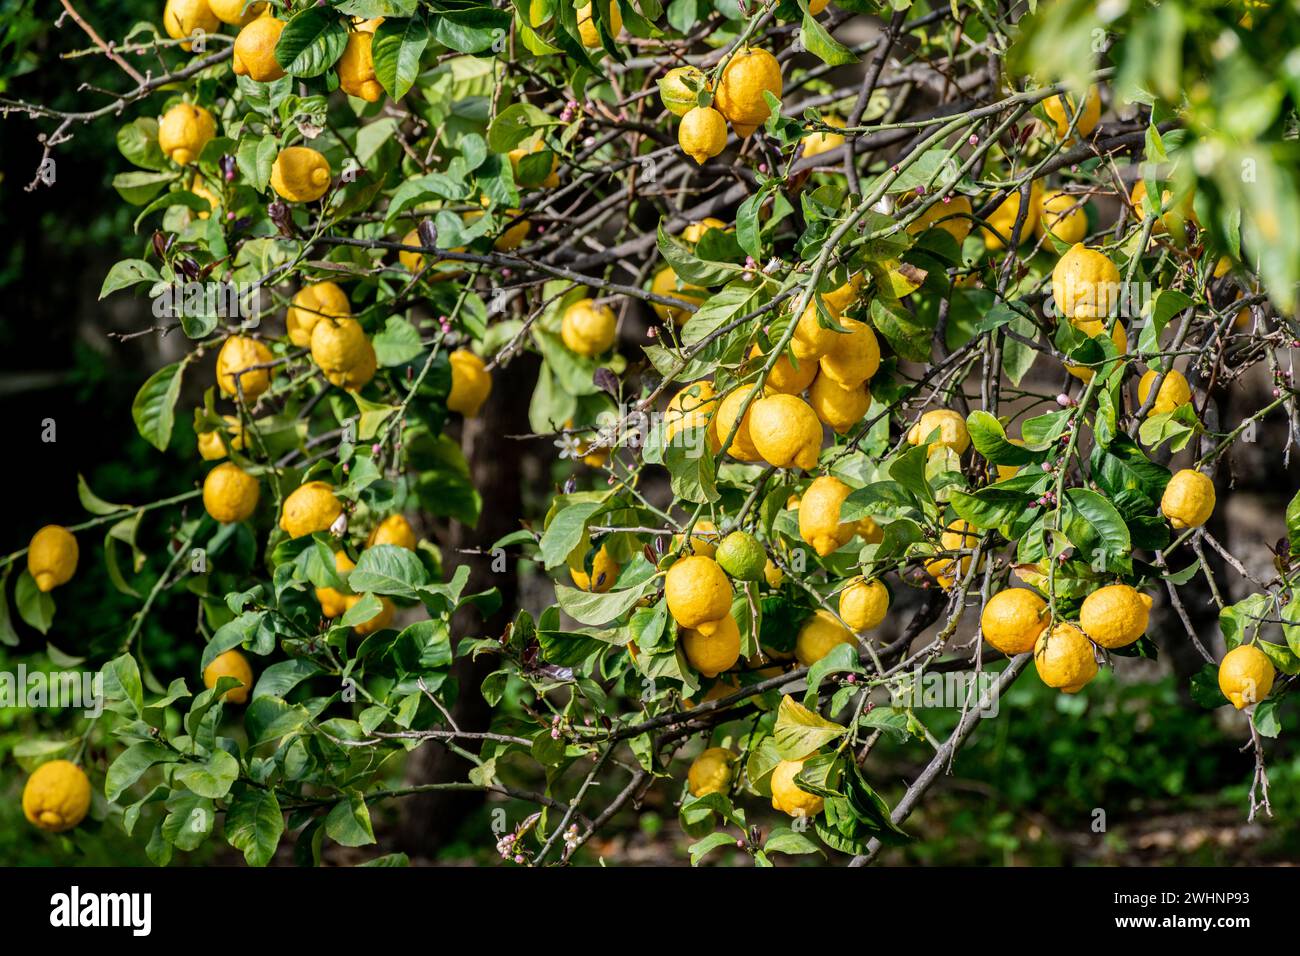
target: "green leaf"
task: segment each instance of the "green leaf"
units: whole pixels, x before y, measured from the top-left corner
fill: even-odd
[[[1021,466],[1032,463],[1040,457],[1027,449],[1012,443],[1008,439],[1002,425],[993,415],[983,411],[974,411],[968,416],[967,425],[972,442],[980,455],[993,464]]]
[[[353,847],[376,843],[368,807],[362,794],[357,791],[349,791],[346,798],[336,803],[327,816],[324,824],[326,835],[341,845]]]
[[[418,556],[408,549],[390,544],[380,544],[363,550],[356,565],[349,575],[349,587],[356,593],[370,592],[374,594],[396,596],[414,599],[419,597],[419,589],[428,584],[428,575]]]
[[[418,332],[408,320],[400,316],[390,316],[385,323],[384,329],[375,333],[371,340],[379,366],[386,368],[400,366],[412,361],[425,352]]]
[[[166,366],[157,371],[143,384],[133,400],[132,415],[139,434],[159,451],[165,451],[169,443],[174,423],[174,408],[180,393],[182,377],[188,359]]]
[[[735,837],[725,832],[718,831],[713,833],[688,847],[692,866],[696,866],[706,855],[715,849],[727,845],[735,846]]]
[[[1084,553],[1087,560],[1091,561],[1096,551],[1104,551],[1107,555],[1120,556],[1128,554],[1132,549],[1128,529],[1119,513],[1111,503],[1098,493],[1085,488],[1069,488],[1065,493],[1067,501],[1065,531],[1068,538]]]
[[[555,585],[557,600],[561,608],[576,621],[591,626],[603,626],[622,616],[655,587],[656,579],[652,578],[631,589],[602,593],[589,592],[558,584]]]
[[[829,65],[834,66],[857,62],[857,57],[847,48],[834,39],[808,11],[805,3],[799,4],[804,12],[800,34],[800,38],[805,49]]]
[[[559,122],[537,107],[526,103],[515,103],[498,113],[488,128],[487,137],[488,148],[497,153],[507,153],[534,135],[537,130]]]
[[[197,795],[211,799],[219,799],[224,798],[239,775],[239,762],[224,750],[217,749],[212,751],[205,763],[184,763],[175,770],[174,780]]]
[[[883,297],[872,298],[870,309],[871,324],[883,335],[899,356],[910,361],[926,362],[930,359],[932,328],[922,319],[912,314],[897,300],[890,301]]]
[[[154,741],[143,741],[131,745],[115,758],[108,770],[105,779],[105,795],[110,802],[116,802],[125,791],[135,784],[146,771],[160,763],[176,763],[180,756],[172,749]]]
[[[671,490],[676,498],[696,503],[711,503],[721,498],[716,485],[716,466],[707,441],[708,427],[701,427],[681,430],[664,450],[663,463],[669,472]]]
[[[290,77],[311,77],[321,75],[339,59],[347,45],[347,31],[335,10],[327,6],[312,6],[305,8],[290,19],[281,33],[274,52],[276,60]]]
[[[119,128],[116,135],[116,143],[121,154],[135,165],[148,170],[159,171],[168,169],[169,161],[160,148],[158,141],[159,122],[155,117],[139,117],[133,121]]]
[[[242,786],[236,792],[226,812],[224,830],[226,838],[231,846],[243,852],[247,863],[255,867],[266,866],[273,857],[285,828],[283,816],[273,790]]]
[[[399,99],[409,91],[420,71],[420,59],[429,40],[429,32],[422,17],[414,17],[407,19],[385,19],[375,31],[372,46],[372,53],[376,77],[392,98]]]
[[[130,702],[138,715],[143,709],[143,689],[139,666],[133,657],[128,653],[119,656],[106,663],[101,670],[103,678],[103,692],[106,699],[111,701],[122,700]]]
[[[130,172],[117,174],[113,179],[112,184],[122,198],[131,205],[145,205],[167,185],[178,178],[178,174],[164,170],[163,172]]]
[[[15,590],[15,600],[20,616],[27,624],[43,634],[47,633],[52,623],[55,612],[55,601],[50,593],[40,591],[29,571],[24,570],[17,579]]]
[[[605,501],[580,501],[566,506],[552,518],[543,535],[539,546],[545,569],[551,570],[564,564],[569,555],[578,547],[586,534],[586,529],[593,516],[605,507]]]
[[[100,300],[115,291],[146,282],[153,284],[161,281],[161,277],[154,267],[145,260],[135,259],[127,259],[116,263],[110,270],[103,282],[98,298]]]

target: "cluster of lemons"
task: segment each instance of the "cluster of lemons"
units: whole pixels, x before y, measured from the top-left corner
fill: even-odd
[[[680,118],[677,141],[684,153],[700,164],[720,154],[726,146],[728,123],[739,138],[746,139],[771,116],[771,109],[763,93],[770,92],[779,99],[783,91],[783,80],[779,63],[771,53],[760,48],[745,47],[734,51],[725,61],[715,87],[707,74],[694,65],[671,69],[660,82],[661,100],[669,111]],[[711,96],[711,105],[699,105],[701,96],[707,99]]]

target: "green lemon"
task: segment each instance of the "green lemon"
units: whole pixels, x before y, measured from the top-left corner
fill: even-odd
[[[715,559],[725,572],[733,578],[745,581],[757,581],[762,580],[767,558],[766,552],[758,540],[748,533],[741,531],[733,531],[718,545]]]

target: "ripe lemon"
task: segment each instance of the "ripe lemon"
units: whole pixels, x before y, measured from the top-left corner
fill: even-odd
[[[694,526],[688,546],[691,554],[712,558],[716,559],[718,534],[714,522],[706,519],[698,521]],[[683,540],[682,535],[674,535],[672,539],[671,550],[677,553],[683,549]]]
[[[368,537],[367,548],[382,544],[390,544],[410,550],[416,550],[417,540],[414,530],[404,515],[399,513],[391,515],[375,526]]]
[[[733,592],[731,584],[722,568],[712,558],[694,555],[680,559],[669,568],[665,582],[665,595],[669,612],[681,628],[698,630],[710,637],[721,625],[722,619],[729,619]]]
[[[1266,699],[1271,690],[1275,676],[1274,666],[1265,654],[1253,645],[1239,645],[1225,655],[1219,667],[1218,678],[1220,690],[1236,709],[1242,709],[1250,705]]]
[[[238,34],[233,44],[232,69],[235,74],[248,76],[256,82],[270,82],[286,76],[285,72],[273,54],[285,24],[268,13],[246,24]]]
[[[216,369],[217,381],[222,394],[236,398],[241,392],[246,401],[254,401],[269,388],[274,369],[260,367],[272,362],[273,357],[268,347],[257,340],[243,336],[231,336],[224,343],[218,355]]]
[[[762,579],[767,556],[762,544],[753,536],[743,531],[732,531],[716,548],[715,558],[722,569],[733,578],[744,581],[758,581]]]
[[[861,537],[868,543],[880,543],[883,539],[883,531],[879,528],[871,517],[863,517],[856,522],[855,526],[857,535]]]
[[[840,644],[847,644],[857,647],[857,637],[828,611],[819,609],[803,623],[797,636],[795,647],[795,656],[800,665],[807,667],[820,660]]]
[[[305,286],[294,295],[286,315],[287,334],[294,345],[301,347],[310,347],[312,333],[316,325],[322,317],[339,318],[352,316],[350,303],[346,294],[336,282],[326,281]]]
[[[1166,487],[1160,503],[1162,513],[1168,518],[1175,529],[1199,527],[1208,520],[1215,507],[1216,495],[1212,480],[1203,473],[1190,469],[1183,469],[1173,475]]]
[[[280,151],[272,166],[270,182],[276,193],[288,202],[312,202],[322,197],[329,188],[331,181],[331,170],[325,157],[315,150],[308,147],[289,147]]]
[[[1197,222],[1194,206],[1194,193],[1190,191],[1175,204],[1171,190],[1161,190],[1161,208],[1165,211],[1156,220],[1152,229],[1152,235],[1167,234],[1180,235],[1185,229],[1188,222]],[[1130,195],[1130,201],[1139,220],[1144,220],[1148,211],[1146,207],[1147,191],[1145,180],[1139,179],[1134,183]]]
[[[347,609],[347,599],[350,595],[345,594],[334,588],[316,588],[315,595],[322,608],[322,615],[327,618],[333,618],[341,616]],[[355,563],[347,556],[346,552],[340,549],[334,553],[335,567],[339,574],[345,576],[355,568]]]
[[[1014,465],[997,464],[996,467],[999,481],[1004,481],[1017,475],[1020,470],[1020,466]],[[1008,443],[1022,447],[1026,444],[1021,438],[1008,438]]]
[[[173,162],[183,166],[196,161],[205,146],[216,135],[215,119],[206,108],[187,103],[180,103],[169,109],[161,118],[158,131],[158,141],[161,149]]]
[[[212,211],[218,210],[222,204],[222,199],[219,194],[208,188],[201,173],[196,173],[189,187],[189,191],[200,198],[207,200],[211,208],[207,211],[197,211],[196,215],[201,221],[209,218]]]
[[[958,412],[948,409],[939,409],[926,412],[908,433],[908,443],[920,446],[933,432],[938,431],[938,435],[930,445],[930,455],[942,448],[949,448],[957,455],[963,454],[970,446],[970,436],[965,420]]]
[[[597,48],[601,46],[598,26],[594,20],[591,4],[588,3],[577,9],[577,23],[580,37],[584,45],[589,48]],[[616,2],[610,1],[601,5],[605,24],[611,37],[617,39],[622,29],[623,23],[621,13]]]
[[[729,612],[719,619],[697,628],[684,629],[681,638],[684,653],[691,666],[703,676],[712,678],[734,666],[739,659],[741,646],[738,626]]]
[[[1118,584],[1097,589],[1086,597],[1080,610],[1080,626],[1091,640],[1102,647],[1109,649],[1121,648],[1133,643],[1145,633],[1153,599],[1128,585]]]
[[[653,278],[650,291],[659,295],[678,299],[698,305],[703,302],[708,295],[707,290],[680,281],[675,272],[670,266],[665,265],[656,272]],[[671,321],[678,326],[684,325],[693,312],[684,308],[651,302],[652,309],[662,320]]]
[[[492,392],[492,379],[481,358],[467,349],[458,349],[449,356],[452,376],[452,385],[447,401],[447,409],[471,418],[477,416],[482,406]]]
[[[763,574],[764,579],[770,588],[774,589],[780,589],[784,581],[784,574],[778,565],[769,559],[765,562]]]
[[[740,410],[748,395],[754,390],[755,386],[740,386],[726,393],[721,400],[715,419],[715,427],[720,442],[726,441],[739,417],[740,423],[726,451],[732,457],[742,461],[755,462],[763,460],[753,440],[751,428],[754,407],[759,403],[755,400],[741,419]]]
[[[842,318],[839,323],[849,330],[848,334],[833,333],[834,339],[829,348],[819,359],[820,373],[845,389],[856,388],[875,375],[880,366],[880,351],[878,341],[872,328],[865,323],[849,318]]]
[[[1234,317],[1233,323],[1233,327],[1239,330],[1248,328],[1251,324],[1253,318],[1252,311],[1250,306],[1244,306],[1238,310]],[[1240,300],[1243,296],[1243,291],[1239,290],[1233,301]]]
[[[358,391],[371,381],[377,369],[377,357],[371,342],[358,322],[351,318],[324,318],[315,325],[312,332],[311,349],[312,358],[332,385],[351,391]]]
[[[842,504],[851,492],[849,486],[833,476],[820,476],[813,481],[803,495],[798,507],[799,535],[821,556],[829,555],[847,543],[856,532],[856,524],[851,522],[840,522]]]
[[[830,292],[824,293],[821,297],[827,308],[833,313],[838,316],[846,310],[858,300],[865,280],[863,273],[858,273],[849,277],[845,283]]]
[[[75,536],[64,527],[51,524],[43,527],[34,534],[28,545],[27,562],[28,570],[41,592],[47,592],[68,582],[73,577],[78,563],[79,549]]]
[[[809,0],[808,7],[810,13],[815,16],[824,10],[829,4],[830,0]]]
[[[254,512],[260,496],[260,488],[258,480],[231,462],[224,462],[212,469],[205,478],[202,493],[205,510],[214,520],[224,524],[240,522],[248,519]]]
[[[693,66],[684,66],[671,69],[657,82],[661,101],[667,110],[680,118],[698,105],[698,92],[709,89],[706,73]]]
[[[1150,410],[1150,414],[1162,414],[1171,412],[1191,401],[1191,392],[1189,384],[1183,374],[1175,369],[1170,369],[1165,375]],[[1139,380],[1138,387],[1139,405],[1145,404],[1158,373],[1155,369],[1149,369]]]
[[[383,629],[390,625],[395,614],[395,607],[389,599],[381,596],[379,599],[381,608],[372,618],[357,624],[352,627],[353,632],[360,636],[365,636]],[[363,595],[350,595],[345,597],[345,607],[350,610],[356,603],[363,599]]]
[[[974,223],[969,217],[973,212],[969,198],[963,195],[958,195],[950,198],[948,202],[939,201],[933,204],[907,227],[907,231],[912,234],[920,234],[931,228],[939,228],[950,234],[960,246],[969,235]]]
[[[1012,191],[986,219],[989,227],[983,230],[986,247],[994,251],[1003,249],[1011,237],[1020,208],[1021,194],[1018,188]],[[1034,232],[1038,219],[1042,192],[1040,184],[1036,181],[1031,185],[1029,205],[1018,237],[1022,242]]]
[[[1117,267],[1106,255],[1077,242],[1058,261],[1052,272],[1052,294],[1058,314],[1074,322],[1106,318],[1112,314],[1119,303],[1121,278]]]
[[[280,526],[292,539],[317,532],[328,531],[342,513],[342,506],[330,485],[323,481],[317,480],[303,483],[284,500],[280,522]]]
[[[1039,206],[1039,211],[1034,228],[1035,235],[1041,239],[1049,232],[1058,240],[1073,245],[1082,241],[1087,233],[1087,213],[1079,202],[1079,198],[1059,190],[1049,190],[1042,193]]]
[[[1049,98],[1043,102],[1045,112],[1054,125],[1057,138],[1070,142],[1074,137],[1070,135],[1070,126],[1073,115],[1080,110],[1077,98],[1072,94],[1064,93]],[[1101,112],[1101,101],[1098,88],[1094,85],[1089,87],[1084,99],[1080,114],[1074,132],[1079,138],[1086,138],[1098,125]]]
[[[991,596],[981,614],[980,625],[984,639],[996,649],[1009,656],[1028,652],[1033,649],[1038,637],[1046,627],[1048,622],[1044,613],[1048,603],[1035,592],[1022,588],[1007,588]]]
[[[840,147],[845,143],[846,139],[843,134],[826,131],[817,131],[804,136],[801,140],[804,158],[813,157]],[[843,120],[835,117],[825,117],[826,125],[843,129],[845,125]]]
[[[358,30],[349,33],[344,51],[336,64],[340,87],[347,94],[371,102],[376,102],[382,98],[384,90],[376,75],[372,51],[373,31]]]
[[[245,10],[246,0],[207,0],[209,7],[214,15],[224,23],[242,27],[256,19],[265,12],[267,4],[263,2],[253,3]]]
[[[925,570],[945,589],[950,588],[959,579],[964,579],[970,568],[972,555],[963,553],[959,559],[951,557],[937,557],[925,563]],[[980,532],[963,519],[956,519],[947,526],[947,530],[940,536],[940,549],[945,552],[953,552],[974,549],[979,542]],[[983,568],[985,555],[981,554],[977,571]]]
[[[816,467],[822,442],[822,426],[814,411],[800,397],[784,394],[777,394],[758,399],[751,407],[749,415],[749,435],[756,449],[767,463],[779,468],[800,468],[806,470]]]
[[[691,244],[698,243],[710,229],[729,233],[733,231],[725,222],[713,217],[706,217],[705,219],[693,222],[686,226],[680,234],[680,238],[684,241]]]
[[[844,388],[822,373],[816,377],[809,394],[809,403],[820,421],[842,435],[861,421],[871,405],[871,395],[865,384],[852,388]]]
[[[224,692],[221,696],[224,701],[236,704],[246,704],[253,685],[252,669],[244,655],[237,650],[232,649],[222,653],[212,660],[203,671],[203,681],[206,688],[213,689],[221,677],[233,677],[241,683]]]
[[[517,181],[519,163],[526,156],[546,149],[544,142],[538,139],[528,148],[521,146],[509,151],[508,157]],[[559,177],[558,173],[559,161],[558,155],[552,150],[550,171],[539,186],[545,189],[556,189],[559,185]]]
[[[518,219],[521,213],[520,209],[506,209],[502,215],[506,221],[512,223],[494,238],[493,246],[496,251],[506,252],[515,250],[523,243],[531,229],[531,222],[526,219]],[[476,211],[470,211],[462,214],[462,221],[470,223],[481,217],[483,213]],[[485,207],[490,206],[490,200],[485,195],[481,200],[481,204]]]
[[[1049,631],[1045,630],[1037,639],[1034,649],[1035,667],[1044,684],[1067,693],[1077,693],[1099,673],[1092,644],[1081,630],[1069,623],[1059,623]]]
[[[818,360],[830,351],[838,339],[846,334],[821,326],[815,299],[810,299],[800,316],[790,343],[791,351],[799,361]],[[828,311],[838,320],[840,311],[831,307],[827,299],[823,296],[823,303],[827,305]],[[841,320],[841,327],[846,324]]]
[[[764,389],[767,394],[785,394],[796,395],[802,392],[811,384],[817,373],[818,367],[813,360],[800,361],[797,368],[789,355],[782,354],[773,365],[764,383]],[[764,355],[756,342],[748,353],[751,360]]]
[[[573,585],[578,589],[598,593],[605,593],[612,587],[618,576],[621,567],[608,553],[603,543],[593,557],[591,574],[587,573],[585,566],[585,548],[576,549],[582,551],[575,559],[571,556],[568,566]]]
[[[699,381],[686,386],[678,392],[668,404],[664,420],[664,442],[666,446],[672,445],[683,431],[705,427],[710,449],[715,455],[721,448],[721,438],[717,432],[716,412],[719,404],[713,385],[707,381]]]
[[[163,13],[164,29],[171,39],[180,39],[192,37],[196,33],[217,33],[220,29],[220,22],[209,6],[207,0],[167,0]],[[191,51],[192,43],[180,43],[182,50]]]
[[[682,150],[700,165],[708,159],[718,155],[724,150],[727,138],[726,123],[721,113],[711,107],[703,107],[695,106],[682,117],[678,131],[678,143]]]
[[[779,99],[783,92],[783,83],[779,64],[774,56],[766,50],[747,48],[735,53],[724,68],[718,84],[715,101],[716,109],[726,118],[739,138],[746,139],[770,117],[771,111],[764,96],[764,91],[770,92]]]
[[[773,809],[787,814],[792,817],[814,817],[822,811],[824,803],[823,798],[803,790],[795,782],[794,778],[801,771],[805,761],[781,761],[773,771],[770,780]]]
[[[1091,337],[1096,338],[1104,333],[1107,321],[1099,319],[1071,321],[1074,326]],[[1127,351],[1127,332],[1122,322],[1115,320],[1111,332],[1111,340],[1120,356],[1125,355]],[[1065,362],[1065,369],[1069,374],[1086,383],[1093,378],[1096,368],[1090,365],[1077,365]]]
[[[208,432],[200,433],[197,437],[197,444],[200,457],[204,460],[213,461],[223,459],[227,454],[227,448],[219,428]],[[230,447],[236,450],[244,449],[244,441],[241,422],[234,416],[224,415],[225,430],[229,433]]]
[[[879,580],[868,581],[859,577],[840,592],[838,607],[840,617],[849,628],[858,633],[876,628],[884,619],[889,607],[889,594],[884,584]]]
[[[691,764],[687,774],[688,790],[693,797],[700,797],[710,793],[724,793],[728,790],[732,777],[732,766],[736,759],[736,755],[726,748],[717,747],[704,750]]]
[[[78,825],[87,815],[91,802],[91,785],[84,771],[78,765],[66,760],[51,760],[38,767],[27,780],[22,795],[23,812],[28,821],[40,829],[54,833],[64,832]]]
[[[562,317],[561,336],[565,346],[577,354],[588,357],[593,357],[609,351],[616,341],[616,316],[608,306],[596,305],[592,299],[587,298],[578,301],[569,306]]]

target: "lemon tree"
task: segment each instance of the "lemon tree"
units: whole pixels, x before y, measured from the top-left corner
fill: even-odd
[[[1159,649],[1148,627],[1163,616],[1205,664],[1190,680],[1196,701],[1243,710],[1256,761],[1249,813],[1268,806],[1263,753],[1300,660],[1300,609],[1292,544],[1280,548],[1272,576],[1209,562],[1233,449],[1296,413],[1289,359],[1300,270],[1300,185],[1288,134],[1300,93],[1291,80],[1300,27],[1289,5],[1178,0],[1117,6],[1058,0],[1027,10],[904,0],[813,2],[331,0],[242,4],[171,0],[112,47],[88,34],[89,52],[120,68],[119,86],[76,112],[0,97],[6,111],[53,130],[32,188],[64,188],[48,171],[80,123],[116,123],[121,163],[111,182],[134,222],[100,295],[134,304],[144,333],[184,339],[183,356],[145,379],[128,414],[156,453],[211,461],[200,486],[145,489],[131,503],[104,502],[82,481],[83,515],[43,515],[4,561],[6,644],[27,628],[69,653],[86,650],[58,626],[60,596],[90,578],[139,601],[108,653],[96,650],[109,707],[25,752],[27,818],[44,830],[68,832],[93,812],[138,838],[160,865],[219,838],[261,866],[281,850],[317,862],[327,847],[377,844],[375,812],[428,789],[398,777],[415,749],[445,744],[471,765],[457,785],[527,809],[493,837],[503,859],[528,866],[578,861],[597,828],[659,786],[673,799],[695,863],[726,846],[760,866],[786,854],[864,863],[909,839],[905,819],[989,708],[973,699],[937,753],[905,687],[921,673],[987,665],[994,699],[1025,674],[1069,695]],[[494,384],[527,367],[527,415],[491,439],[542,442],[555,453],[516,475],[528,503],[499,536],[474,531],[501,504],[481,494],[460,440],[520,387]],[[198,656],[188,673],[145,654],[139,628],[163,590],[194,602]],[[882,733],[909,744],[928,766],[891,806],[863,763]],[[547,579],[541,606],[502,607],[503,580],[523,573]],[[1221,632],[1209,643],[1188,619],[1187,595],[1215,602]],[[1253,370],[1271,380],[1272,398],[1246,409],[1229,401]],[[489,721],[462,727],[451,710],[467,694],[491,708]],[[170,530],[165,555],[139,547],[141,526]],[[1300,549],[1300,497],[1279,529]],[[104,568],[79,559],[90,538],[104,538]],[[193,419],[197,448],[174,441],[179,418]]]

